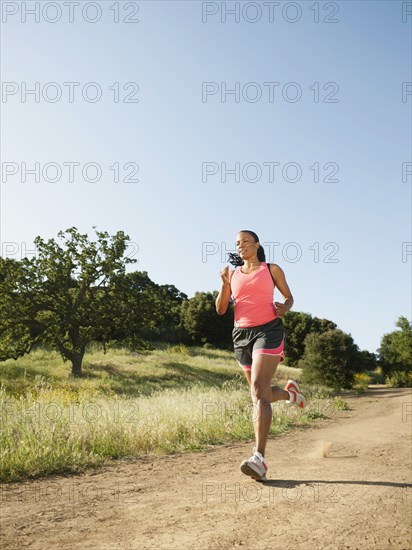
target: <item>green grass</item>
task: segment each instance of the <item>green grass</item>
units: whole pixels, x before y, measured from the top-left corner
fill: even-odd
[[[337,409],[343,411],[350,410],[350,408],[347,402],[346,402],[339,396],[335,396],[334,398],[334,402]]]
[[[95,346],[83,359],[83,376],[77,380],[70,377],[71,366],[69,362],[64,363],[59,353],[38,349],[16,361],[10,360],[0,363],[0,382],[8,393],[16,396],[23,395],[34,387],[69,388],[74,391],[84,389],[93,389],[99,392],[127,396],[149,395],[157,389],[162,389],[184,387],[197,381],[207,386],[218,386],[236,376],[242,376],[230,352],[218,350],[204,350],[200,348],[186,348],[186,352],[176,353],[173,346],[169,347],[161,346],[152,352],[133,353],[126,350],[108,350],[106,354]]]
[[[146,455],[158,455],[206,449],[211,445],[253,439],[252,410],[247,383],[231,352],[159,345],[153,352],[131,353],[126,350],[109,351],[106,355],[95,346],[86,354],[83,366],[84,376],[79,379],[69,378],[70,365],[63,362],[57,353],[39,350],[16,361],[12,360],[0,363],[0,401],[1,411],[0,454],[0,481],[8,482],[34,478],[53,473],[73,473],[100,466],[109,460]],[[337,406],[326,388],[305,388],[312,399],[304,413],[283,403],[274,403],[271,436],[293,427],[330,416],[336,412]],[[300,370],[279,366],[276,381],[281,386],[290,377],[299,380]]]

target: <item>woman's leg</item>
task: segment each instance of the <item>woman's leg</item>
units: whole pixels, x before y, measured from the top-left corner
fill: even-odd
[[[256,354],[253,358],[252,367],[250,375],[250,385],[252,401],[254,406],[253,419],[255,429],[256,443],[256,450],[264,455],[272,418],[272,413],[271,402],[279,400],[289,400],[289,392],[277,387],[271,387],[270,383],[280,361],[280,356],[261,354]]]
[[[255,436],[255,440],[257,441],[258,437],[257,427],[257,423],[255,422],[256,412],[256,406],[252,397],[253,409],[252,414],[252,418]],[[247,371],[244,371],[246,379],[249,385],[250,388],[251,384],[251,370]]]
[[[272,403],[281,400],[288,400],[289,398],[289,394],[284,390],[278,386],[271,386],[271,397],[270,402]],[[246,379],[250,387],[251,381],[251,371],[244,371]]]

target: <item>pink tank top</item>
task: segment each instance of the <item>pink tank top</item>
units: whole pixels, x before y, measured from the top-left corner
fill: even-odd
[[[274,285],[273,280],[266,263],[262,261],[260,267],[255,271],[247,275],[241,271],[241,267],[237,267],[232,275],[231,284],[231,289],[234,300],[234,311],[235,327],[250,327],[264,324],[278,317],[274,304]]]

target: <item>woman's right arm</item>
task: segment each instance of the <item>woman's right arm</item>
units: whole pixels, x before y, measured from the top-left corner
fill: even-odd
[[[226,313],[231,296],[230,277],[229,268],[227,265],[220,273],[222,283],[220,291],[217,297],[215,302],[216,306],[216,310],[219,315],[223,315]]]

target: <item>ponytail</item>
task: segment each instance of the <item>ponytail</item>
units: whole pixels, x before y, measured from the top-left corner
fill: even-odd
[[[266,258],[264,250],[262,246],[260,245],[257,251],[257,256],[260,262],[266,262]]]

